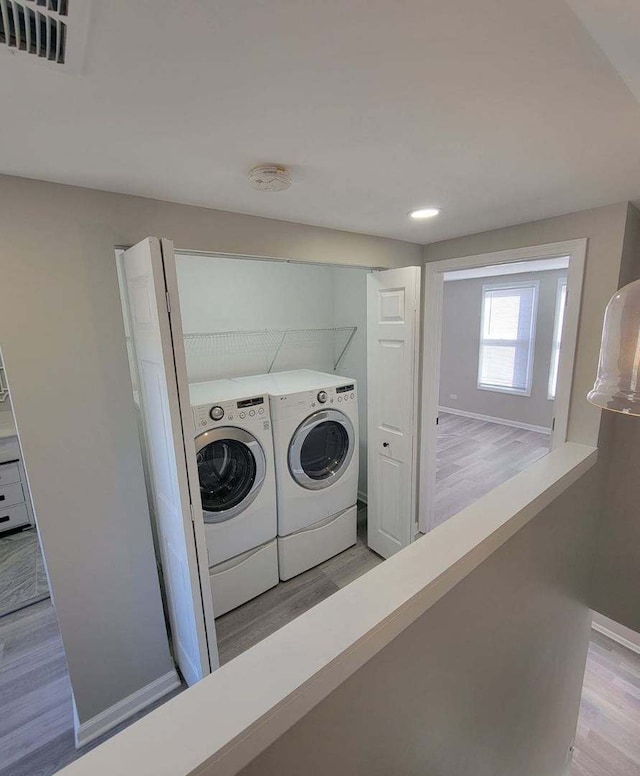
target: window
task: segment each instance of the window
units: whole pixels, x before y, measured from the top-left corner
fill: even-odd
[[[535,333],[535,325],[538,291],[538,281],[483,286],[481,330],[478,378],[478,388],[530,396]]]
[[[555,400],[556,396],[559,362],[565,311],[567,294],[567,278],[559,278],[556,296],[556,303],[550,369],[549,373],[548,396],[549,400]]]

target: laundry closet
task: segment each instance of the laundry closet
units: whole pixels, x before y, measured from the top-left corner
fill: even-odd
[[[150,509],[176,661],[190,684],[408,544],[417,535],[415,494],[419,294],[419,267],[382,271],[354,266],[175,251],[170,241],[151,238],[117,255],[124,317]],[[295,603],[296,591],[304,589],[305,604]]]
[[[200,255],[178,254],[176,261],[188,379],[194,420],[197,461],[215,616],[219,617],[279,584],[322,564],[356,544],[358,514],[362,541],[366,535],[366,366],[367,271],[358,268]]]
[[[366,502],[367,306],[367,269],[344,266],[176,253],[176,265],[189,383],[303,369],[339,374],[357,380],[360,436],[359,495]]]

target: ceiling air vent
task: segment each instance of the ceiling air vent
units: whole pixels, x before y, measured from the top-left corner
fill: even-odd
[[[84,50],[88,22],[89,0],[0,0],[0,49],[15,55],[26,56],[59,69],[69,69],[78,70]]]

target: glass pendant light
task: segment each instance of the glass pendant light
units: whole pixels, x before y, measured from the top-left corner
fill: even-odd
[[[587,397],[591,403],[603,408],[627,414],[640,415],[640,279],[625,286],[616,292],[606,307],[597,377],[594,387]]]

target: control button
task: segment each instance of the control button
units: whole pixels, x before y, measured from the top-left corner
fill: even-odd
[[[250,410],[249,415],[252,417],[254,417],[256,413],[255,410]]]
[[[239,416],[242,420],[243,419],[246,417],[246,413],[244,412],[240,412]]]
[[[202,426],[206,426],[207,424],[207,420],[202,420],[201,423]]]
[[[317,401],[322,404],[326,402],[327,400],[327,395],[326,391],[320,391],[317,395]]]
[[[342,396],[339,396],[338,398],[338,402],[342,402]]]
[[[228,420],[233,420],[234,417],[233,414],[230,414],[226,417],[228,417]]]
[[[262,415],[264,414],[264,408],[260,408],[258,411],[259,414]]]
[[[355,394],[353,393],[351,393],[350,396],[351,399],[354,399],[355,398]]]
[[[212,420],[217,421],[221,420],[224,416],[224,409],[219,406],[215,406],[211,409],[209,414]]]

